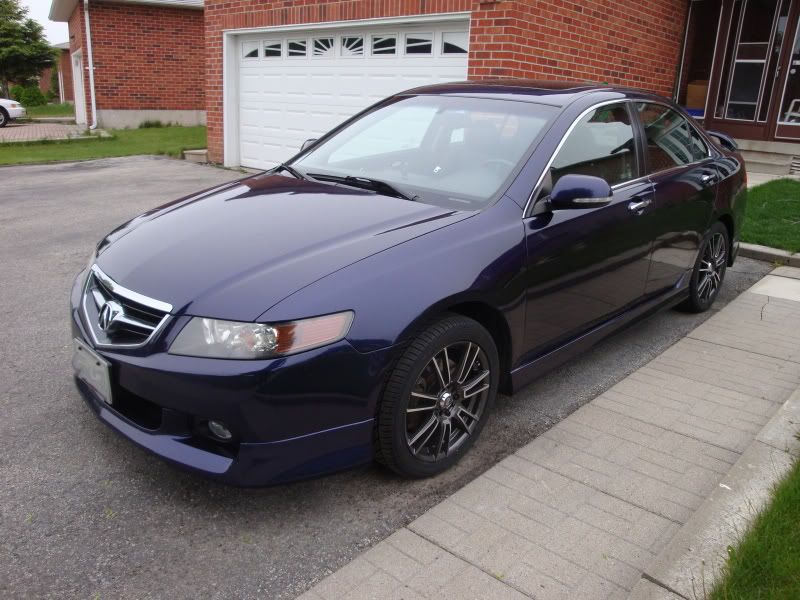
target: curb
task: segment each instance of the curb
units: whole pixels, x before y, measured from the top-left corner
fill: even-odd
[[[800,452],[800,441],[796,436],[800,428],[800,388],[798,388],[766,424],[715,489],[643,573],[639,581],[630,592],[627,600],[693,600],[707,597],[721,572],[728,555],[728,547],[736,544],[758,514],[771,499],[774,486],[788,473]]]
[[[744,243],[740,243],[738,256],[742,256],[758,260],[774,263],[778,263],[794,267],[800,267],[800,253],[793,253],[783,250],[755,244]]]

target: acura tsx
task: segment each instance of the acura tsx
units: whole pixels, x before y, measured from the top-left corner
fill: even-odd
[[[236,485],[260,485],[309,477],[377,460],[409,478],[435,475],[457,462],[480,435],[498,391],[510,393],[631,321],[670,305],[700,313],[711,306],[737,253],[746,192],[745,166],[730,137],[706,132],[676,104],[649,93],[607,86],[510,80],[433,85],[401,93],[377,103],[316,140],[309,140],[295,157],[269,171],[191,195],[134,218],[104,237],[70,292],[75,378],[81,395],[102,421],[140,446],[183,468]]]

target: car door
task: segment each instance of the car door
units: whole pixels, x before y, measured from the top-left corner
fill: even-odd
[[[604,178],[612,187],[612,202],[600,208],[546,211],[525,219],[527,253],[526,284],[526,348],[534,353],[558,346],[636,303],[643,295],[648,272],[651,236],[648,224],[652,210],[652,185],[647,178],[641,176],[641,157],[636,144],[637,129],[627,102],[599,105],[584,112],[573,125],[548,166],[536,195],[538,203],[544,199],[558,178],[566,174],[592,175]]]
[[[666,293],[685,281],[694,265],[703,236],[709,225],[713,213],[719,178],[710,149],[693,125],[677,111],[663,104],[648,102],[635,102],[634,106],[642,131],[645,165],[655,193],[653,212],[654,240],[650,271],[646,287],[646,294]]]

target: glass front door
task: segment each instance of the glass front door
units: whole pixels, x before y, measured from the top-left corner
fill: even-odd
[[[718,38],[712,85],[714,89],[706,116],[707,126],[719,128],[737,137],[756,139],[770,139],[776,134],[776,124],[795,111],[800,112],[800,98],[792,107],[791,100],[798,96],[798,77],[794,77],[800,69],[800,56],[793,57],[795,73],[787,73],[790,45],[795,41],[800,0],[726,0],[722,11],[720,33]],[[784,95],[792,96],[784,109]]]
[[[777,124],[775,137],[785,139],[800,139],[800,25],[795,34],[794,43],[790,52],[784,86],[782,92],[777,118]]]

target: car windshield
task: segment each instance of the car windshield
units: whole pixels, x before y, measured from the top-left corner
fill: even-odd
[[[520,101],[438,96],[413,96],[400,98],[367,114],[316,147],[291,165],[310,177],[357,177],[362,188],[372,180],[391,186],[401,195],[418,201],[456,209],[475,210],[484,208],[507,181],[529,148],[536,143],[558,110],[553,107]],[[390,188],[377,186],[373,188],[380,192]]]

